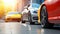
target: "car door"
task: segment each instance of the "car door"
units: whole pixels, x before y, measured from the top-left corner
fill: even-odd
[[[49,19],[58,19],[58,18],[60,15],[60,0],[51,0],[51,2],[49,2],[49,4],[47,8],[48,10],[48,15]]]

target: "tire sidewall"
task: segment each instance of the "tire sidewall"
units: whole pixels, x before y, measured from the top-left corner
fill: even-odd
[[[41,14],[42,10],[46,10],[46,11],[42,11],[44,12],[46,17],[45,18],[47,19],[41,20],[40,18],[41,22],[41,25],[44,25],[41,27],[45,27],[48,22],[48,14],[46,8],[47,7],[43,6],[40,13],[40,17],[41,19]],[[44,20],[45,20],[45,21],[44,22]]]

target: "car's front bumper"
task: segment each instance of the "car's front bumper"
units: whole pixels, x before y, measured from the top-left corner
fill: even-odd
[[[21,20],[21,18],[7,18],[6,17],[5,22],[11,22],[9,21],[16,22],[20,22]]]
[[[33,14],[32,13],[31,18],[33,22],[38,22],[38,18],[37,14]]]

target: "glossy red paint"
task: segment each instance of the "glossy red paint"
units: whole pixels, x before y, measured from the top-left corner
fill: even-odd
[[[46,4],[45,5],[47,9],[48,14],[48,18],[51,22],[51,20],[56,20],[54,21],[59,20],[60,20],[60,0],[44,0],[46,1],[42,4]],[[59,21],[59,23],[60,23],[60,22]]]

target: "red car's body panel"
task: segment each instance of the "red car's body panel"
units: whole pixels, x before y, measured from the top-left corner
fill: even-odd
[[[60,0],[44,0],[46,1],[42,4],[46,4],[45,5],[47,9],[48,15],[48,19],[53,21],[53,20],[57,21],[55,20],[60,20]],[[59,23],[60,23],[60,22],[59,21]]]

